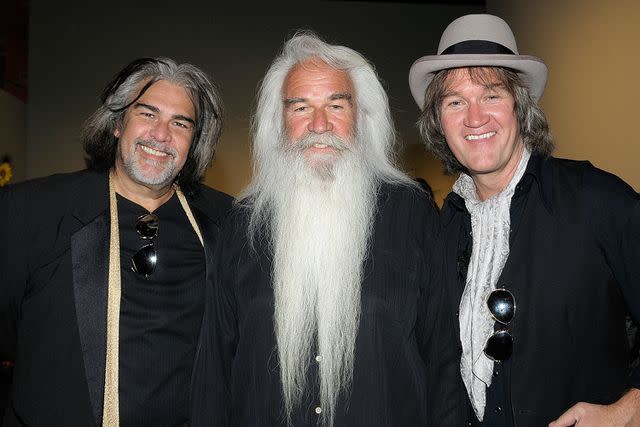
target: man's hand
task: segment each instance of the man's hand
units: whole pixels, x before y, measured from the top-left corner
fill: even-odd
[[[640,390],[634,388],[629,391],[616,402],[610,405],[599,405],[580,402],[573,406],[563,414],[556,420],[550,423],[548,427],[565,427],[574,426],[578,427],[627,426],[640,426]]]

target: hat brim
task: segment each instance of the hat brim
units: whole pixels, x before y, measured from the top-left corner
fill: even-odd
[[[529,89],[532,97],[536,102],[541,98],[545,88],[547,77],[547,68],[544,62],[536,57],[524,55],[490,54],[454,54],[450,55],[431,55],[420,58],[414,62],[409,73],[409,85],[413,96],[420,109],[424,109],[425,92],[436,72],[446,69],[482,66],[511,68],[518,72]]]

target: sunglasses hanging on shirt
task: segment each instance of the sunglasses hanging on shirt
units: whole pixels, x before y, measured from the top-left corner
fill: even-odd
[[[516,306],[515,299],[512,293],[503,288],[493,290],[487,299],[487,306],[492,317],[495,321],[505,326],[494,332],[488,339],[483,352],[494,361],[503,361],[509,359],[513,350],[513,338],[510,332],[505,328],[514,318]]]
[[[154,246],[154,240],[158,236],[159,220],[158,216],[152,213],[148,213],[138,217],[135,226],[136,231],[141,238],[150,242],[141,248],[132,256],[131,263],[131,267],[133,271],[147,278],[154,272],[157,262],[157,253]]]

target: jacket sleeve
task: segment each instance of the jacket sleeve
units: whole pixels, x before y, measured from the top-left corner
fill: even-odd
[[[194,379],[192,387],[192,414],[191,425],[195,427],[214,426],[231,426],[231,371],[237,343],[237,326],[233,274],[231,238],[232,221],[226,221],[216,247],[213,262],[211,279],[207,281],[207,287],[203,325],[203,339],[196,355],[194,370]]]
[[[616,176],[594,168],[589,168],[585,176],[585,183],[590,211],[592,215],[591,226],[608,264],[621,290],[631,316],[636,324],[640,324],[640,195]],[[636,367],[631,373],[629,380],[629,387],[640,388],[640,367]]]
[[[422,244],[425,263],[425,270],[423,279],[423,288],[418,306],[418,320],[416,330],[417,339],[423,359],[427,368],[427,404],[428,416],[427,425],[436,426],[460,426],[465,424],[467,411],[466,396],[459,372],[459,339],[454,334],[455,329],[451,325],[455,319],[443,278],[443,259],[437,238],[437,233],[439,220],[435,209],[429,208],[421,221],[425,223],[422,227],[424,240]]]

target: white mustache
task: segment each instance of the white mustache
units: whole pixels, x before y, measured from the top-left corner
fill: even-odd
[[[316,144],[322,144],[335,149],[338,151],[343,151],[350,150],[351,143],[346,141],[343,139],[332,133],[327,132],[319,135],[310,133],[307,133],[292,143],[287,145],[287,149],[295,152],[302,153]]]

